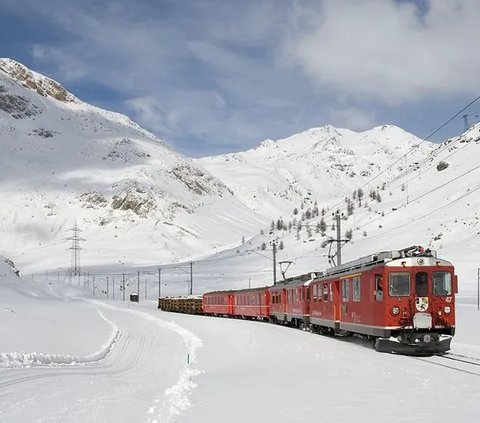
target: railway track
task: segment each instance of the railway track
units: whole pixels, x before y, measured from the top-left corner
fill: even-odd
[[[429,363],[435,365],[464,373],[465,373],[480,377],[480,358],[471,356],[453,353],[445,353],[445,354],[428,357],[414,357],[415,359]]]

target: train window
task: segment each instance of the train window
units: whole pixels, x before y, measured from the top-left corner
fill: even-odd
[[[318,293],[318,284],[315,284],[313,287],[313,301],[315,302],[317,301]]]
[[[452,295],[452,281],[451,274],[447,272],[433,272],[433,291],[434,295],[447,296]]]
[[[328,300],[328,285],[329,284],[325,283],[323,285],[323,301],[327,302]]]
[[[352,280],[353,288],[353,301],[360,301],[361,299],[360,279],[359,275],[355,277],[354,276]]]
[[[349,300],[349,280],[347,279],[343,279],[342,282],[342,301],[344,302],[348,302]]]
[[[428,295],[428,284],[427,273],[425,272],[417,272],[415,276],[415,280],[416,294],[417,297],[424,297]]]
[[[333,285],[331,282],[329,285],[329,290],[330,302],[333,302]]]
[[[410,296],[410,274],[405,272],[400,272],[398,273],[390,273],[389,278],[389,296]]]

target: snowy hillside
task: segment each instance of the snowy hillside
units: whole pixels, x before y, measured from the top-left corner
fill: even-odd
[[[261,269],[253,279],[256,286],[271,280],[271,266],[252,249],[266,249],[265,254],[272,256],[270,244],[273,240],[284,249],[277,251],[277,261],[292,261],[286,276],[331,267],[328,256],[335,254],[335,245],[326,242],[336,238],[335,218],[331,214],[338,210],[341,214],[341,238],[352,238],[342,249],[343,262],[371,253],[415,245],[425,245],[438,251],[439,256],[450,260],[456,265],[460,280],[460,295],[472,295],[476,290],[480,225],[480,187],[478,183],[478,150],[480,146],[480,126],[476,125],[462,135],[439,145],[422,141],[396,127],[384,126],[359,134],[346,130],[329,127],[314,129],[281,141],[264,141],[258,148],[242,153],[205,158],[198,161],[225,182],[245,204],[271,218],[272,226],[262,234],[258,234],[231,254],[243,255],[235,260],[239,263],[247,257],[253,268]],[[245,278],[238,280],[237,286],[245,286]],[[281,277],[278,265],[277,278]]]
[[[326,201],[341,198],[347,195],[383,170],[388,169],[383,178],[386,182],[410,165],[424,159],[434,147],[432,143],[424,143],[405,160],[395,163],[414,146],[419,144],[421,140],[397,127],[391,126],[378,127],[362,133],[327,126],[320,128],[313,128],[285,139],[276,141],[268,140],[264,141],[256,148],[245,152],[202,158],[197,161],[229,186],[238,198],[253,210],[257,211],[270,219],[285,215],[302,202],[310,204],[317,200]]]
[[[329,267],[328,255],[334,253],[326,242],[336,236],[332,211],[342,212],[341,236],[352,240],[343,248],[343,261],[374,252],[420,244],[439,250],[439,255],[455,263],[460,277],[461,293],[473,293],[476,279],[480,195],[477,188],[479,126],[474,127],[461,136],[439,145],[422,141],[397,127],[383,126],[361,133],[331,127],[315,128],[279,141],[266,140],[250,151],[194,160],[183,157],[124,116],[102,110],[81,102],[57,83],[4,58],[0,62],[0,142],[2,149],[0,193],[6,200],[0,212],[0,222],[4,228],[0,251],[14,260],[24,273],[41,269],[66,270],[70,265],[71,230],[76,221],[81,230],[82,264],[120,266],[156,265],[191,259],[196,261],[196,293],[211,289],[267,284],[272,280],[272,270],[271,255],[271,241],[279,246],[277,260],[292,262],[287,276]],[[172,292],[183,292],[185,285],[182,281],[181,289],[169,284]],[[241,271],[248,264],[248,275]]]
[[[245,232],[256,230],[264,222],[237,200],[225,185],[191,160],[172,150],[153,135],[144,130],[124,116],[97,108],[82,102],[56,82],[29,70],[17,62],[0,58],[0,194],[5,201],[0,211],[0,223],[4,229],[0,243],[0,252],[14,258],[23,271],[28,262],[38,268],[70,266],[67,238],[76,221],[82,231],[81,237],[87,239],[83,260],[91,264],[125,261],[148,262],[173,261],[199,250],[209,250],[240,238]],[[224,224],[229,226],[229,236],[210,229]],[[232,215],[242,221],[232,225]]]

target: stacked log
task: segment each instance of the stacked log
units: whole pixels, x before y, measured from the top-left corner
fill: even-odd
[[[190,296],[188,297],[164,297],[158,299],[158,308],[164,311],[171,312],[175,312],[193,314],[202,314],[202,298],[195,296]]]

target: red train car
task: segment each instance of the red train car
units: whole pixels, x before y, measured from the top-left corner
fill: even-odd
[[[316,273],[312,273],[288,279],[278,283],[270,287],[270,291],[272,302],[270,309],[270,314],[271,320],[277,323],[288,324],[298,327],[303,326],[308,327],[309,323],[310,307],[310,284],[316,277]]]
[[[332,329],[337,333],[355,333],[364,335],[375,339],[377,351],[407,353],[440,353],[449,350],[451,339],[455,331],[455,294],[457,290],[457,279],[452,263],[437,258],[434,252],[415,246],[406,249],[377,253],[329,270],[319,278],[311,283],[310,314],[310,325],[319,330]]]
[[[234,291],[219,291],[215,292],[205,293],[202,297],[202,305],[203,313],[209,315],[213,315],[217,316],[224,315],[233,315],[234,297]]]
[[[257,288],[241,290],[233,292],[233,315],[244,318],[255,318],[263,320],[268,320],[270,317],[270,292],[268,287],[264,287],[260,288]]]

